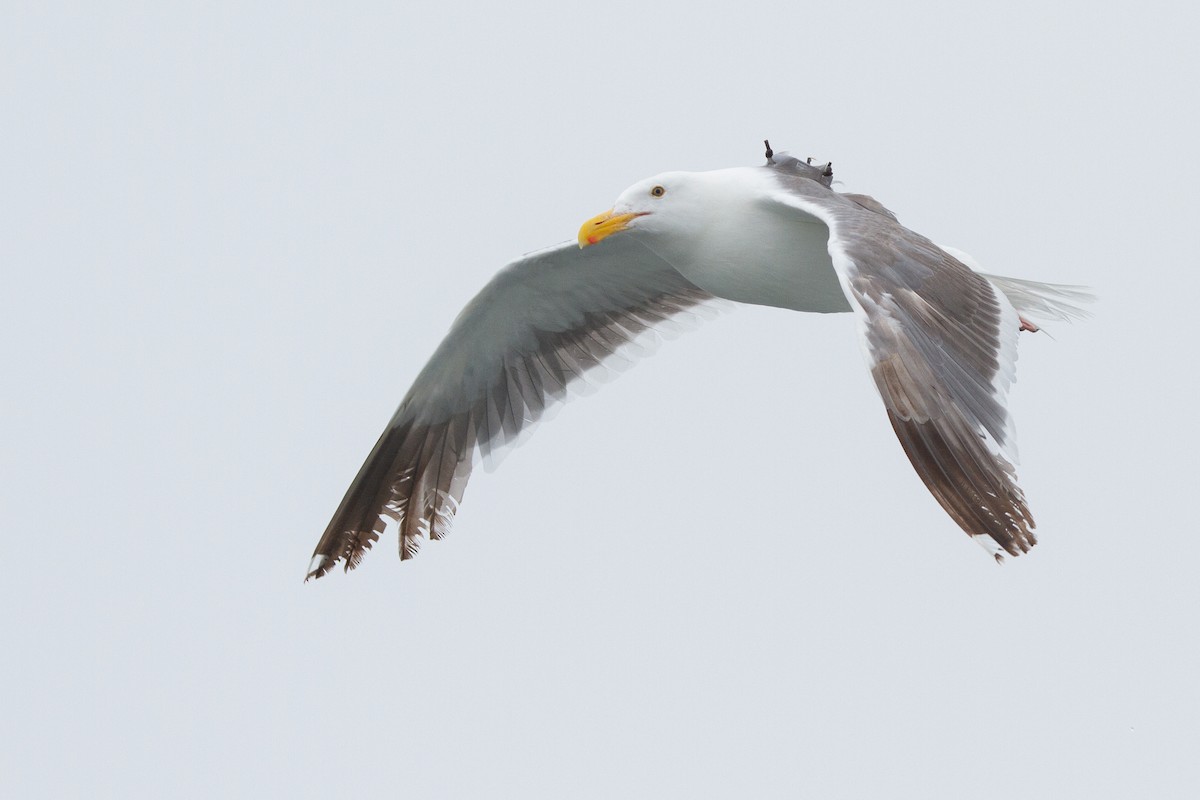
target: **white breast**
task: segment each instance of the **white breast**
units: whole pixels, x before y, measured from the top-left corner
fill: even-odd
[[[767,177],[764,173],[741,169],[702,174],[711,184],[704,188],[711,201],[703,205],[704,227],[691,233],[686,244],[673,252],[660,253],[680,272],[699,287],[727,300],[813,312],[847,312],[852,311],[836,276],[827,247],[829,229],[816,218],[806,218],[796,210],[771,202],[766,191],[747,179],[747,175]]]

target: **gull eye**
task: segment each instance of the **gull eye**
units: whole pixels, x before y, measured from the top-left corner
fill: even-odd
[[[650,194],[655,197],[662,197],[665,193],[665,188],[660,185],[656,185],[651,189]]]

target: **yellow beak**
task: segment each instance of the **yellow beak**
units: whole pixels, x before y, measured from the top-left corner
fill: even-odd
[[[644,215],[648,212],[615,214],[611,209],[586,221],[579,230],[578,241],[580,248],[595,244],[604,239],[627,228],[629,224],[634,218]]]

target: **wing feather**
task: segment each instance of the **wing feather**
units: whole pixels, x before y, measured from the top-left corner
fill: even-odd
[[[397,523],[401,559],[413,558],[424,539],[442,539],[449,531],[478,453],[486,458],[520,439],[553,406],[567,398],[585,376],[622,366],[639,340],[655,328],[712,299],[651,252],[633,242],[615,238],[582,251],[572,243],[533,254],[506,267],[468,304],[415,382],[354,479],[314,551],[308,577],[320,577],[339,563],[352,570],[383,532],[389,519]]]
[[[848,199],[814,181],[781,174],[776,199],[806,216],[824,222],[829,231],[828,249],[832,265],[859,320],[859,330],[871,371],[891,424],[916,472],[942,507],[961,528],[997,558],[1027,552],[1036,542],[1033,519],[1015,475],[1015,438],[1005,399],[1013,376],[1019,320],[1004,292],[949,253],[859,199]]]

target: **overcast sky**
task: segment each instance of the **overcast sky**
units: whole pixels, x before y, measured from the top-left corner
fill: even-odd
[[[6,797],[758,797],[1185,798],[1200,792],[1196,372],[1197,16],[1182,3],[873,3],[569,4],[560,1],[416,10],[400,5],[6,3],[0,14],[0,325],[4,542],[0,794]],[[992,272],[1095,287],[1096,318],[1023,338],[1012,404],[1020,434],[1021,477],[1042,544],[1000,567],[960,532],[922,486],[894,438],[861,358],[851,318],[742,307],[676,340],[596,394],[573,402],[493,472],[474,475],[453,535],[402,565],[388,534],[357,572],[301,583],[314,543],[392,411],[462,305],[508,259],[568,238],[630,183],[660,171],[761,164],[761,142],[833,162],[842,189],[873,194],[914,230],[970,252]]]

